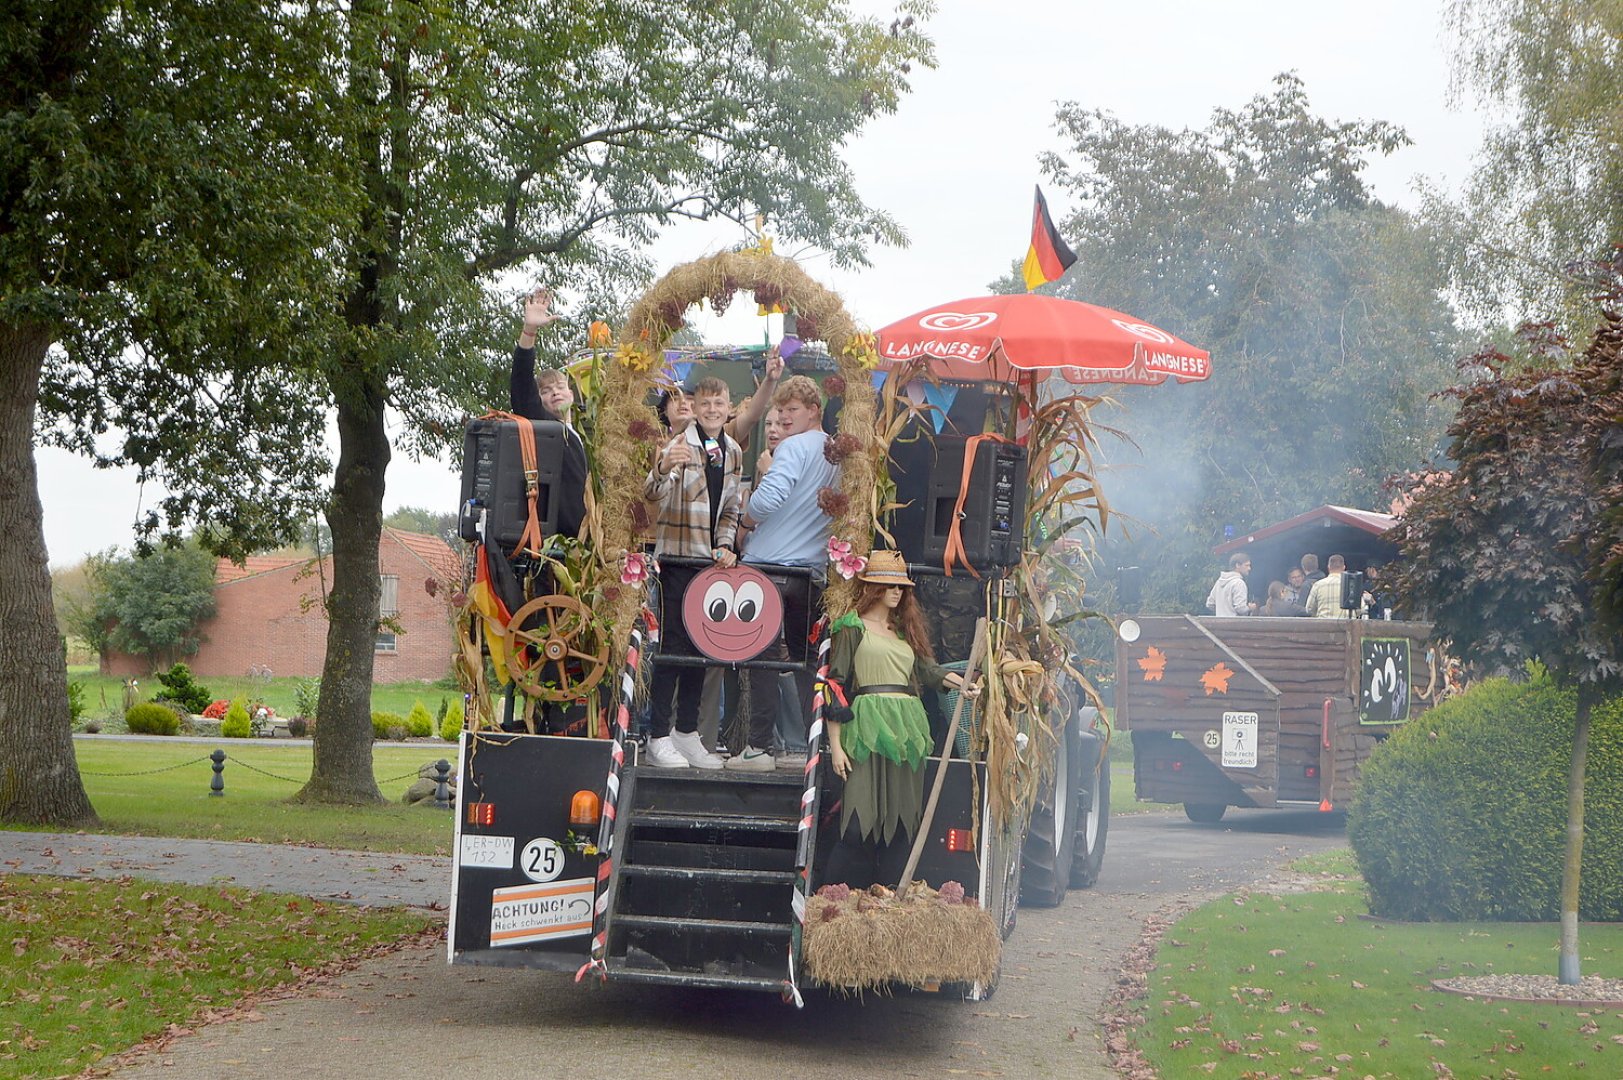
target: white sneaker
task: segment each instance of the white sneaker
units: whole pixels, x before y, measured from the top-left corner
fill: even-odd
[[[724,767],[724,759],[706,749],[698,732],[685,733],[678,731],[669,736],[669,742],[676,752],[692,767],[702,769],[720,769]]]
[[[660,768],[687,768],[689,764],[686,758],[674,748],[672,737],[649,738],[641,763]]]
[[[740,755],[727,759],[725,767],[732,770],[765,772],[775,770],[776,762],[773,756],[767,751],[753,748],[747,748]]]

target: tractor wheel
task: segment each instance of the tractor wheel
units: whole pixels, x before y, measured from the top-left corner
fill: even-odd
[[[1070,882],[1075,851],[1076,829],[1084,780],[1079,718],[1073,714],[1067,722],[1056,747],[1056,759],[1050,788],[1034,807],[1023,848],[1020,893],[1021,904],[1051,908],[1062,903]]]
[[[1186,815],[1191,821],[1202,824],[1215,824],[1221,821],[1226,811],[1226,804],[1220,804],[1184,802],[1184,808]]]
[[[1110,813],[1111,774],[1109,760],[1100,761],[1098,769],[1090,774],[1084,771],[1087,781],[1088,797],[1077,823],[1070,884],[1074,888],[1087,888],[1095,884],[1101,871],[1105,855]]]

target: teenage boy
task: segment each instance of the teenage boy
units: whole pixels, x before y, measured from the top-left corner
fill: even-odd
[[[747,563],[822,569],[826,564],[831,521],[818,504],[818,491],[836,484],[837,470],[823,455],[827,437],[821,428],[822,399],[814,381],[798,374],[785,381],[774,397],[784,438],[776,449],[771,469],[757,482],[744,523],[754,529],[745,559]],[[728,768],[767,772],[777,766],[770,752],[778,707],[778,674],[769,668],[749,670],[750,698],[750,728],[747,748],[726,762]],[[804,628],[810,613],[811,596],[792,591],[784,600],[784,628]],[[811,699],[811,673],[796,670],[802,710]],[[789,654],[782,631],[777,641],[762,657],[787,662]]]
[[[565,424],[573,427],[573,419],[572,412],[575,401],[574,393],[567,376],[564,372],[550,368],[544,368],[536,373],[537,388],[542,404]]]
[[[707,377],[696,386],[692,396],[694,421],[661,449],[644,486],[644,500],[658,505],[655,529],[655,555],[713,559],[716,564],[727,568],[737,562],[736,535],[739,515],[742,450],[726,430],[731,395],[723,380]],[[721,769],[724,760],[705,748],[698,731],[698,715],[706,668],[656,664],[652,687],[652,733],[646,757],[649,764],[664,768]],[[675,729],[672,733],[673,697]]]

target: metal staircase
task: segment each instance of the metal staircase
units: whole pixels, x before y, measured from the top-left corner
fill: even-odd
[[[800,769],[750,774],[694,769],[666,770],[643,766],[625,769],[614,835],[614,851],[618,854],[608,886],[605,962],[610,978],[665,985],[787,992],[792,984],[790,957],[795,924],[792,905],[797,881],[797,835],[804,778]]]

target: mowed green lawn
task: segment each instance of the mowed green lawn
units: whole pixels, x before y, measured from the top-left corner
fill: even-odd
[[[296,689],[305,680],[289,677],[264,679],[207,677],[196,679],[216,699],[256,701],[265,703],[283,718],[296,714]],[[371,710],[407,714],[418,700],[431,712],[436,715],[442,699],[448,703],[462,699],[460,689],[437,683],[406,682],[374,685]],[[100,675],[93,665],[71,665],[68,672],[69,680],[84,684],[85,719],[98,721],[121,720],[124,707],[123,679]],[[150,700],[163,688],[155,677],[139,679],[138,700]]]
[[[296,804],[289,801],[311,774],[312,748],[277,740],[220,740],[216,743],[151,738],[139,741],[81,738],[74,741],[81,774],[104,831],[129,834],[285,843],[307,843],[343,849],[449,855],[453,829],[450,810],[400,805],[399,799],[416,778],[418,767],[445,757],[455,769],[455,743],[374,744],[374,773],[389,804],[372,807],[333,807]],[[212,768],[207,756],[217,745],[227,753],[224,796],[210,795]]]
[[[1259,891],[1222,898],[1190,914],[1165,933],[1149,980],[1145,1022],[1135,1040],[1163,1080],[1206,1078],[1370,1077],[1385,1080],[1436,1078],[1623,1077],[1623,1008],[1591,1009],[1550,1003],[1524,1004],[1478,1000],[1434,990],[1431,980],[1490,973],[1555,974],[1559,928],[1553,924],[1480,923],[1408,924],[1366,920],[1363,888],[1347,851],[1298,863],[1320,879],[1311,891],[1270,894]],[[1581,938],[1584,974],[1623,979],[1623,924],[1583,924]]]

